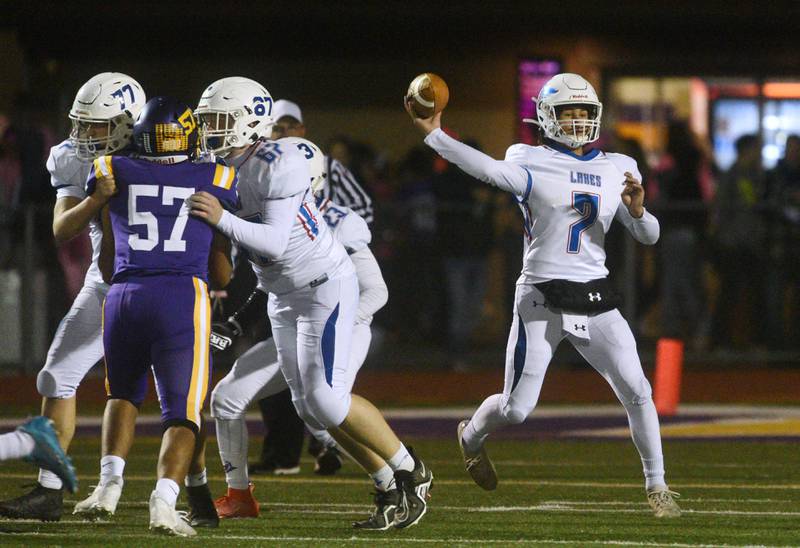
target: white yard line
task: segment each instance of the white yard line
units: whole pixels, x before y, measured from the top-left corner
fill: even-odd
[[[478,539],[464,538],[402,538],[394,535],[384,538],[370,534],[360,537],[355,536],[343,537],[306,537],[243,535],[217,535],[213,533],[206,534],[204,533],[195,537],[175,538],[176,543],[199,541],[206,542],[217,540],[263,541],[298,542],[306,542],[321,543],[327,541],[376,544],[400,544],[404,543],[421,544],[441,543],[445,545],[461,544],[479,546],[489,544],[512,545],[539,545],[596,546],[618,546],[682,548],[794,548],[790,546],[762,545],[664,543],[620,540],[602,540],[586,539],[576,540],[554,539],[492,539],[482,538]],[[65,533],[14,532],[4,534],[0,537],[43,537],[47,538],[58,537],[63,538]],[[167,538],[144,532],[140,534],[134,533],[115,533],[114,538],[148,539]],[[93,540],[91,536],[86,540]]]
[[[638,503],[632,502],[587,502],[565,501],[544,501],[535,505],[513,506],[471,506],[431,505],[432,509],[444,511],[482,513],[537,512],[598,513],[650,513],[651,511],[645,502]],[[280,509],[286,512],[305,514],[358,514],[369,511],[372,507],[364,504],[342,503],[260,503],[260,508]],[[779,516],[795,517],[800,516],[800,512],[731,510],[701,510],[682,508],[683,513],[689,513],[707,515],[735,515],[748,517]],[[119,505],[123,507],[130,507],[141,508],[147,507],[148,503],[144,501],[120,501]],[[637,508],[607,508],[611,505],[634,506]],[[593,508],[593,506],[607,506],[599,508]]]
[[[502,480],[501,486],[511,485],[526,486],[554,486],[582,488],[587,487],[609,489],[643,489],[642,482],[620,483],[586,482],[578,481],[530,480]],[[765,484],[694,483],[681,483],[670,485],[679,491],[683,489],[723,489],[782,490],[800,490],[800,484],[791,483],[783,484]],[[368,479],[295,477],[261,476],[256,481],[260,483],[288,483],[350,485],[362,485],[369,488]],[[450,480],[438,479],[433,482],[437,485],[475,485],[471,480]],[[155,475],[142,476],[138,475],[126,475],[124,479],[128,481],[148,481],[155,482]],[[0,478],[15,479],[30,479],[31,474],[15,473],[0,473]],[[209,475],[208,480],[225,481],[224,475]]]
[[[800,418],[800,406],[773,406],[686,404],[680,406],[677,416],[704,414],[723,416],[734,416],[749,415],[755,417],[775,417]],[[569,417],[626,416],[622,405],[610,404],[602,405],[554,406],[543,406],[535,409],[530,416],[534,418]],[[422,419],[426,418],[453,419],[469,418],[477,407],[444,407],[442,408],[389,408],[382,411],[387,419]],[[78,426],[99,426],[102,418],[98,416],[78,416],[77,421]],[[160,424],[160,417],[157,413],[138,416],[137,422],[141,424]],[[16,427],[20,423],[20,418],[0,418],[0,429]],[[247,419],[253,421],[261,421],[260,413],[247,413]]]

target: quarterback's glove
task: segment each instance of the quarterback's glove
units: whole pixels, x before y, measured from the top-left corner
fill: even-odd
[[[212,331],[210,337],[210,345],[213,352],[224,351],[232,345],[234,339],[242,335],[242,326],[232,317],[224,322],[216,322],[212,324]]]

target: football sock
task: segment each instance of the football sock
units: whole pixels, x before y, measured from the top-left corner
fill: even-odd
[[[35,445],[33,438],[27,433],[19,431],[14,431],[0,436],[0,461],[23,458],[29,455],[33,452]]]
[[[104,485],[109,482],[112,478],[116,477],[121,478],[125,467],[125,460],[118,456],[112,455],[108,455],[101,458],[100,485]]]
[[[405,446],[401,442],[399,450],[390,458],[387,463],[394,471],[400,470],[409,471],[413,471],[414,467],[414,463],[413,459]]]
[[[388,491],[395,488],[394,474],[392,469],[388,464],[370,475],[376,487],[379,491]]]
[[[53,489],[61,489],[63,485],[61,480],[54,472],[40,468],[38,480],[39,484],[46,488]]]
[[[248,477],[247,464],[248,437],[245,417],[229,420],[215,418],[220,457],[225,473],[227,485],[234,489],[247,489],[249,484]]]
[[[645,477],[646,489],[665,484],[664,475],[664,464],[657,412],[652,399],[648,400],[640,404],[630,404],[625,406],[629,421],[633,441],[641,457]]]
[[[178,484],[173,480],[166,478],[162,478],[157,481],[156,485],[155,492],[173,508],[174,508],[180,491]]]
[[[327,448],[332,447],[336,447],[337,445],[336,441],[333,438],[326,430],[318,430],[311,427],[307,425],[307,428],[314,437],[317,440],[321,443],[323,447]]]
[[[186,476],[185,481],[185,485],[188,487],[198,487],[207,484],[207,470],[204,468],[201,473],[195,474],[190,474]]]
[[[492,431],[508,423],[508,422],[501,412],[500,407],[502,398],[502,394],[494,394],[485,399],[484,401],[475,412],[463,432],[462,439],[465,449],[468,454],[474,455],[479,452],[485,440]]]

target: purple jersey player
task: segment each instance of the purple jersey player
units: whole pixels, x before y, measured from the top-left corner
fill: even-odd
[[[150,500],[150,529],[161,533],[185,536],[195,535],[193,528],[176,514],[175,506],[180,484],[187,475],[201,421],[201,413],[211,374],[209,346],[211,308],[208,295],[209,261],[212,281],[224,286],[230,276],[229,242],[206,223],[189,217],[185,199],[203,189],[233,208],[237,202],[235,169],[218,164],[190,162],[197,143],[196,121],[188,106],[161,96],[148,101],[134,125],[135,156],[129,157],[104,156],[95,160],[87,182],[87,193],[92,195],[98,182],[113,180],[116,190],[103,214],[103,241],[100,260],[102,274],[112,283],[104,305],[103,340],[109,401],[104,419],[103,456],[125,458],[131,446],[136,413],[146,393],[148,371],[152,367],[161,408],[164,433],[158,469],[159,478]],[[99,515],[112,513],[121,492],[121,481],[105,482],[82,504]]]

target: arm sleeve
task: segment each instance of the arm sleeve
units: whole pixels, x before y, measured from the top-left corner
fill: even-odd
[[[286,250],[297,213],[302,203],[305,191],[285,198],[265,200],[262,207],[262,215],[263,221],[259,223],[248,222],[235,216],[228,211],[224,211],[217,228],[235,243],[271,260],[279,258]]]
[[[357,314],[357,323],[369,324],[372,320],[372,316],[385,305],[388,299],[388,289],[383,279],[379,265],[369,248],[365,248],[349,256],[356,270],[360,293]]]
[[[658,219],[645,209],[643,216],[637,219],[631,215],[624,203],[620,202],[615,217],[621,222],[637,241],[646,245],[652,245],[656,243],[660,234],[660,227]]]
[[[424,142],[448,161],[455,164],[468,174],[486,183],[491,184],[516,195],[522,195],[526,193],[529,180],[529,173],[524,167],[516,163],[496,160],[487,155],[472,148],[450,137],[440,129],[436,129],[425,138]]]

